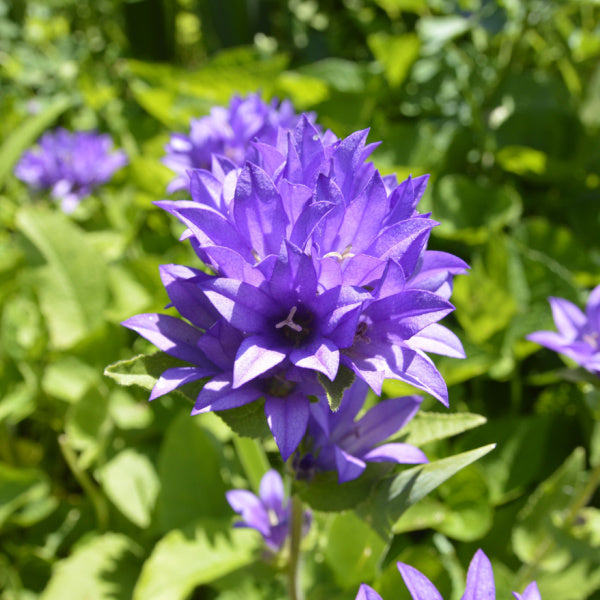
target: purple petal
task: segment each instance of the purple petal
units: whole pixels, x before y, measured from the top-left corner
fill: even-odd
[[[231,507],[234,511],[242,516],[244,525],[255,529],[265,536],[269,534],[270,528],[269,516],[260,499],[252,493],[246,490],[237,490],[230,490],[226,492],[226,498]]]
[[[514,597],[518,600],[542,600],[538,587],[535,581],[527,586],[522,595],[515,592],[513,592]]]
[[[457,336],[452,331],[439,324],[435,323],[426,327],[417,334],[408,340],[407,344],[414,349],[456,358],[465,358],[466,356],[462,344]]]
[[[377,403],[353,426],[353,435],[348,436],[348,442],[343,445],[348,452],[360,457],[365,452],[397,432],[409,422],[417,412],[422,401],[420,396],[409,396],[404,397],[384,400]]]
[[[240,330],[251,333],[261,333],[271,328],[272,324],[269,319],[273,300],[258,288],[242,281],[224,278],[218,278],[202,284],[202,290],[215,308],[227,321]]]
[[[163,351],[175,357],[202,367],[210,368],[212,364],[198,348],[197,345],[202,333],[182,320],[171,316],[152,313],[134,316],[124,321],[122,325],[137,332]]]
[[[330,380],[334,380],[339,368],[339,350],[333,342],[325,338],[318,338],[309,344],[300,348],[294,350],[290,355],[291,362],[297,366],[318,371],[326,375]]]
[[[285,398],[279,398],[267,396],[265,403],[265,412],[268,424],[284,461],[286,461],[296,449],[305,433],[308,422],[310,401],[304,396],[292,395]]]
[[[284,513],[283,505],[284,501],[284,488],[281,476],[276,470],[270,470],[261,478],[259,493],[260,498],[263,504],[267,509],[275,512],[280,519],[283,517]]]
[[[401,443],[389,443],[375,448],[363,455],[362,458],[368,462],[395,462],[399,464],[421,464],[429,462],[426,456],[421,450],[409,444]]]
[[[366,467],[366,463],[362,460],[348,453],[336,446],[335,449],[335,458],[336,468],[338,472],[338,479],[339,483],[344,483],[357,478],[362,474]]]
[[[224,374],[215,377],[206,384],[199,394],[191,414],[194,415],[211,411],[226,410],[242,406],[260,398],[263,394],[259,389],[252,385],[243,386],[243,388],[233,389],[231,382],[231,375]]]
[[[551,297],[549,299],[555,323],[558,330],[564,337],[570,340],[574,340],[577,336],[580,330],[586,324],[586,316],[576,305],[569,301],[561,298]]]
[[[149,400],[151,401],[172,391],[181,385],[198,380],[215,373],[215,369],[200,369],[196,367],[177,367],[168,369],[162,373],[153,388]]]
[[[424,575],[414,568],[398,561],[397,566],[404,581],[411,595],[413,600],[444,600],[435,587]]]
[[[490,561],[480,548],[475,554],[470,564],[467,575],[467,582],[465,592],[461,600],[495,600],[495,586],[492,568]]]
[[[270,339],[260,335],[255,335],[247,338],[242,342],[238,350],[235,361],[233,374],[233,389],[238,388],[248,382],[262,374],[283,361],[287,356],[286,352],[272,348],[272,342]]]
[[[236,226],[249,242],[253,250],[262,258],[268,255],[277,253],[284,237],[288,219],[283,207],[281,196],[269,176],[257,166],[247,162],[246,167],[242,170],[237,181],[233,210]]]
[[[600,284],[591,292],[586,305],[586,315],[589,327],[596,332],[600,332]]]
[[[355,600],[382,600],[381,596],[376,592],[369,586],[365,584],[361,584]]]

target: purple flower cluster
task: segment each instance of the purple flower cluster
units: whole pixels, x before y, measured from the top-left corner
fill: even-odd
[[[293,129],[284,129],[253,140],[251,157],[241,166],[225,156],[212,154],[211,168],[188,170],[191,201],[164,201],[156,203],[187,226],[183,235],[215,275],[176,265],[164,265],[160,272],[172,304],[185,320],[158,314],[141,314],[124,322],[164,351],[191,364],[165,371],[152,390],[151,400],[193,380],[209,378],[196,400],[193,414],[237,408],[264,397],[267,422],[285,461],[297,450],[313,418],[321,429],[322,465],[334,466],[333,456],[344,456],[345,465],[335,463],[342,480],[353,479],[368,460],[399,460],[398,448],[385,456],[385,445],[371,453],[367,445],[384,439],[404,423],[394,419],[392,428],[372,431],[370,421],[386,418],[390,411],[399,409],[400,401],[386,405],[357,425],[365,443],[348,445],[344,431],[352,429],[358,403],[341,416],[327,417],[324,381],[333,381],[343,373],[352,373],[380,395],[384,379],[393,378],[410,384],[447,403],[447,385],[426,352],[464,357],[459,339],[437,322],[453,310],[450,300],[453,275],[464,273],[468,265],[453,255],[427,250],[428,237],[436,224],[428,214],[418,214],[417,207],[428,177],[410,178],[399,184],[393,176],[383,177],[367,159],[375,144],[366,145],[367,131],[360,131],[340,140],[330,132],[321,133],[304,114]],[[425,458],[408,452],[401,461],[418,462]],[[405,417],[409,419],[416,400],[407,398]],[[317,400],[321,408],[311,406]]]
[[[165,149],[167,154],[163,160],[164,164],[178,175],[168,186],[168,193],[188,188],[187,171],[195,168],[210,169],[214,155],[226,157],[238,166],[242,167],[252,149],[251,142],[256,138],[268,143],[275,143],[279,127],[292,128],[299,121],[290,101],[284,100],[280,105],[275,98],[269,105],[263,101],[259,94],[250,94],[244,99],[237,95],[233,97],[228,108],[222,107],[213,107],[209,115],[191,121],[189,135],[173,133]]]
[[[495,583],[491,563],[482,550],[478,550],[471,561],[467,575],[466,588],[461,600],[495,600]],[[398,562],[397,566],[411,595],[414,600],[443,600],[442,596],[428,578],[411,566]],[[531,582],[522,594],[512,592],[516,600],[542,600],[536,582]],[[382,600],[379,594],[367,585],[362,584],[355,600]]]
[[[289,534],[291,519],[291,507],[285,496],[282,478],[276,470],[270,470],[261,479],[258,496],[246,490],[231,490],[226,493],[227,501],[235,512],[241,515],[242,521],[236,522],[235,527],[246,527],[255,529],[261,534],[269,550],[275,552],[281,550]],[[310,527],[312,517],[310,512],[306,511],[303,516],[303,535],[307,534]]]
[[[553,316],[558,332],[548,331],[539,331],[528,335],[527,339],[564,355],[570,358],[594,375],[600,377],[600,286],[597,286],[590,294],[584,314],[576,305],[565,299],[554,297],[549,298]]]
[[[111,152],[112,141],[109,135],[89,131],[72,133],[59,127],[54,131],[45,133],[39,141],[39,146],[24,153],[15,168],[15,176],[35,189],[50,189],[52,197],[60,201],[62,210],[66,213],[72,213],[82,199],[90,195],[93,189],[109,181],[115,172],[127,164],[127,158],[123,151]]]

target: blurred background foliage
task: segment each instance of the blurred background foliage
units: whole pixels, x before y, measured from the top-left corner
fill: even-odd
[[[597,489],[600,458],[600,399],[597,382],[523,338],[530,331],[553,328],[547,296],[563,296],[583,306],[589,289],[600,282],[600,5],[597,0],[165,0],[0,0],[0,575],[5,600],[71,598],[253,599],[285,597],[277,566],[260,564],[252,532],[230,531],[231,515],[223,494],[230,487],[254,487],[269,460],[281,468],[273,448],[234,438],[215,414],[189,419],[189,404],[175,394],[148,405],[145,389],[118,387],[101,375],[107,364],[150,348],[118,323],[136,312],[161,311],[168,300],[157,275],[159,263],[197,264],[191,249],[176,241],[181,228],[151,203],[163,198],[171,173],[159,163],[171,131],[188,131],[189,121],[237,94],[260,90],[265,98],[288,96],[299,110],[311,110],[339,136],[370,126],[370,141],[383,140],[373,159],[384,173],[433,175],[421,207],[439,220],[429,247],[454,252],[472,265],[470,276],[457,278],[453,298],[457,310],[448,322],[466,344],[467,360],[437,359],[450,386],[451,411],[483,414],[488,422],[458,437],[448,437],[480,422],[419,438],[431,460],[496,442],[496,450],[463,470],[398,517],[391,540],[351,513],[319,513],[307,545],[305,581],[311,600],[353,598],[360,582],[372,583],[387,600],[409,598],[394,564],[401,559],[427,573],[446,598],[460,598],[464,569],[479,546],[493,561],[499,598],[537,578],[544,599],[567,600],[600,599],[600,513]],[[67,219],[42,195],[33,195],[11,175],[15,163],[46,129],[56,126],[107,131],[129,156],[130,164]],[[406,394],[410,388],[389,382],[386,395]],[[424,411],[442,411],[432,399],[425,399]]]

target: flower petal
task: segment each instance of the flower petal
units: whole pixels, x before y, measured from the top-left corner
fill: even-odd
[[[235,360],[233,374],[233,388],[237,388],[257,377],[283,361],[287,356],[286,352],[272,348],[272,341],[264,336],[255,335],[244,339],[239,348]]]
[[[226,492],[226,499],[234,511],[242,516],[244,525],[255,529],[265,536],[269,534],[270,530],[270,525],[268,513],[260,499],[254,494],[246,490],[237,489],[235,490],[230,490]]]
[[[318,338],[307,345],[292,351],[290,357],[291,362],[297,366],[318,371],[326,375],[329,379],[333,381],[338,372],[340,356],[338,347],[332,341],[325,338]]]
[[[580,330],[586,323],[586,317],[582,311],[574,304],[566,299],[554,297],[550,297],[549,300],[551,307],[554,320],[558,331],[566,338],[571,341],[577,337]]]
[[[419,449],[409,444],[401,443],[389,443],[375,448],[363,455],[362,458],[368,462],[395,462],[399,464],[421,464],[429,462],[424,453]]]
[[[355,600],[382,600],[381,596],[376,592],[369,586],[365,584],[361,584]]]
[[[411,595],[413,600],[444,600],[433,584],[421,573],[416,569],[398,561],[397,566],[404,581]]]
[[[542,600],[538,587],[535,581],[527,586],[522,595],[515,592],[513,592],[514,597],[518,600]]]
[[[480,548],[475,554],[470,564],[467,575],[467,582],[465,592],[461,600],[495,600],[495,585],[492,567],[490,561]]]
[[[279,398],[267,396],[265,403],[265,412],[268,424],[284,461],[286,461],[296,449],[306,431],[309,415],[309,402],[308,398],[296,395],[292,395],[285,398]]]
[[[339,483],[344,483],[357,478],[362,474],[366,467],[366,463],[362,460],[346,452],[338,447],[334,447],[336,468],[338,472],[338,479]]]
[[[202,369],[195,367],[177,367],[168,369],[162,373],[153,388],[149,400],[151,401],[172,391],[178,387],[190,382],[192,382],[214,374],[216,368],[208,369]]]

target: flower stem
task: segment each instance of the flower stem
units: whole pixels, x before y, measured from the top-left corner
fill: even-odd
[[[70,446],[65,434],[61,434],[58,439],[60,449],[67,464],[78,482],[91,501],[96,515],[99,531],[105,531],[108,524],[108,507],[106,501],[94,483],[86,472],[79,466],[76,455]]]
[[[299,583],[300,551],[300,544],[302,536],[303,514],[303,510],[302,503],[299,497],[293,495],[291,498],[291,516],[289,546],[288,581],[289,600],[302,600],[302,595]]]

